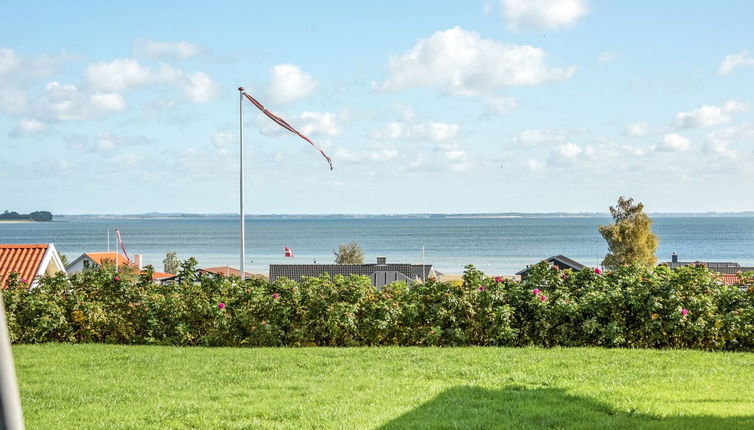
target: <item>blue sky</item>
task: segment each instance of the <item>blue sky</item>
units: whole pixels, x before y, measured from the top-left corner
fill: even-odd
[[[649,211],[753,211],[754,159],[754,3],[748,1],[632,2],[586,0],[503,0],[474,2],[223,2],[222,6],[203,2],[2,2],[0,10],[0,166],[0,208],[20,211],[49,210],[55,213],[238,212],[238,85],[242,86],[273,111],[313,139],[334,159],[333,172],[310,145],[277,127],[245,104],[247,212],[254,213],[354,213],[604,211],[622,194],[643,201]]]

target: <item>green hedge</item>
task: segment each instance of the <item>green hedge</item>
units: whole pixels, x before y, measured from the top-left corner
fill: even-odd
[[[182,266],[183,283],[154,284],[148,274],[137,277],[101,269],[82,272],[68,278],[61,276],[42,279],[38,287],[28,292],[15,277],[3,293],[12,340],[17,343],[72,342],[222,346],[317,346],[406,345],[449,346],[476,345],[515,346],[593,346],[643,348],[689,348],[715,350],[754,350],[754,288],[722,285],[705,266],[689,266],[674,271],[662,266],[649,271],[633,266],[602,274],[590,269],[577,272],[556,270],[545,263],[535,266],[524,282],[488,277],[469,265],[461,282],[429,282],[409,287],[399,282],[376,291],[366,276],[308,278],[298,283],[284,279],[271,283],[257,279],[244,281],[205,273],[194,283],[195,260],[189,259]]]

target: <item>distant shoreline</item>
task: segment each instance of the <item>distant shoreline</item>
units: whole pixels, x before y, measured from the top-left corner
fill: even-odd
[[[0,223],[12,224],[17,223],[34,223],[38,221],[28,220],[30,219],[24,219],[22,220],[0,220]]]
[[[258,214],[246,215],[246,219],[379,219],[504,219],[539,218],[610,218],[610,213],[585,212],[577,213],[562,212],[540,213],[509,212],[507,213],[446,213],[394,214]],[[238,214],[227,213],[207,214],[181,213],[145,213],[143,214],[75,214],[55,215],[53,221],[82,220],[140,219],[163,220],[190,219],[238,219]],[[676,213],[664,212],[648,213],[649,216],[657,218],[666,217],[731,218],[742,217],[754,217],[754,211],[747,211],[743,212],[708,212],[700,213],[682,212]]]

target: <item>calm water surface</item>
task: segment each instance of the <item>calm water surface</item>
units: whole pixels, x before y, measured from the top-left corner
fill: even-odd
[[[379,219],[307,219],[247,220],[247,270],[266,272],[270,263],[310,263],[315,260],[320,263],[332,263],[332,251],[339,243],[355,240],[364,248],[368,263],[378,256],[386,256],[389,262],[422,262],[422,245],[425,245],[425,261],[445,273],[461,273],[465,264],[473,264],[489,274],[510,274],[551,255],[562,254],[588,265],[598,265],[608,250],[596,227],[610,222],[610,218],[508,218],[486,219],[411,218]],[[82,253],[107,250],[107,232],[119,227],[129,254],[142,253],[146,264],[152,264],[160,271],[166,251],[176,251],[179,258],[196,257],[203,267],[228,264],[238,268],[239,230],[237,219],[139,219],[54,221],[49,223],[0,224],[0,243],[52,243],[71,260]],[[667,261],[674,250],[684,260],[735,261],[747,265],[754,265],[754,217],[659,217],[654,220],[653,230],[659,237],[658,260]],[[296,259],[283,258],[283,246],[293,248]]]

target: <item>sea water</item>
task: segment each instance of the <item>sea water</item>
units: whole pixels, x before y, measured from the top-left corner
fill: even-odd
[[[597,266],[608,250],[597,226],[609,223],[611,218],[587,217],[456,218],[331,218],[307,217],[309,218],[247,219],[246,226],[247,271],[267,272],[270,263],[333,263],[333,251],[339,243],[355,241],[364,249],[366,262],[374,262],[377,256],[385,256],[389,262],[428,263],[445,273],[461,273],[465,265],[472,264],[488,274],[512,274],[549,256],[561,254],[589,266]],[[144,264],[153,264],[156,270],[162,270],[162,261],[168,251],[175,251],[180,259],[196,257],[201,267],[224,265],[239,266],[239,220],[230,218],[114,219],[73,219],[43,223],[0,223],[0,243],[52,243],[71,261],[85,252],[102,252],[108,249],[108,230],[110,235],[110,250],[114,250],[114,228],[120,229],[128,255],[142,254]],[[681,261],[733,261],[750,266],[754,265],[754,217],[656,217],[652,229],[659,236],[658,261],[670,261],[672,252],[677,252]],[[295,258],[284,258],[283,246],[293,249]]]

